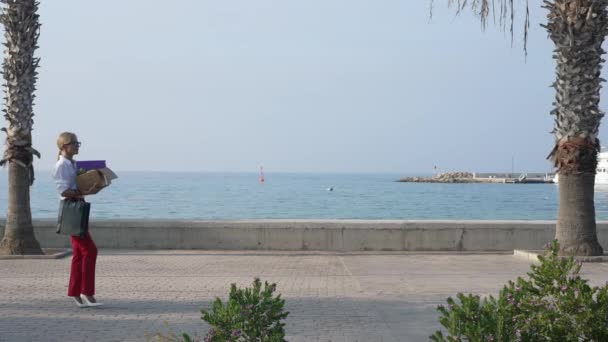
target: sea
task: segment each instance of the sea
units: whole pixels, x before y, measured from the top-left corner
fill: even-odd
[[[265,183],[260,183],[256,173],[191,173],[123,172],[117,171],[119,178],[113,181],[112,185],[95,195],[87,196],[87,201],[92,202],[91,211],[92,219],[176,219],[199,220],[284,219],[377,219],[424,220],[556,220],[558,203],[558,187],[554,184],[454,184],[402,183],[395,180],[412,174],[340,174],[308,173],[265,173]],[[37,171],[35,183],[31,188],[31,209],[33,218],[56,218],[59,200],[50,171]],[[608,188],[596,188],[595,196],[596,216],[598,220],[608,220]],[[6,213],[8,188],[6,168],[0,174],[0,212]]]

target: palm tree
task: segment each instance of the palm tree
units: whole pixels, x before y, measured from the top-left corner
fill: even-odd
[[[4,236],[0,244],[0,254],[43,254],[40,246],[35,237],[32,223],[30,205],[30,187],[34,182],[33,155],[40,157],[39,153],[32,148],[33,103],[39,58],[34,57],[40,28],[38,10],[38,2],[34,0],[0,0],[3,5],[0,14],[0,22],[4,25],[5,37],[5,59],[3,65],[4,86],[6,106],[3,110],[9,127],[1,129],[7,134],[5,143],[6,147],[0,166],[8,163],[8,179],[9,185],[8,206]]]
[[[600,121],[604,114],[599,108],[601,84],[604,80],[600,77],[604,51],[601,46],[608,31],[608,0],[545,0],[542,6],[548,10],[548,21],[544,26],[555,45],[553,56],[556,62],[556,79],[552,86],[557,90],[551,114],[555,116],[554,127],[555,145],[548,157],[553,161],[559,175],[559,206],[556,230],[556,237],[560,244],[560,253],[590,256],[604,254],[597,238],[594,201],[594,186],[597,158],[600,147],[598,132]],[[510,17],[510,26],[511,38],[513,34],[514,0],[448,0],[448,4],[456,5],[458,13],[468,6],[480,17],[484,28],[491,11],[495,14],[495,9],[499,8],[499,25],[505,28],[505,23]],[[526,1],[524,28],[524,49],[526,48],[529,23],[528,3]]]

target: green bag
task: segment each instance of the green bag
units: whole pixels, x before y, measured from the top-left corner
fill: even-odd
[[[58,220],[56,233],[60,234],[85,237],[88,230],[89,217],[90,211],[90,203],[83,201],[65,200],[61,200],[60,203]]]

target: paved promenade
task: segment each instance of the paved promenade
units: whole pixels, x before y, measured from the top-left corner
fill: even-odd
[[[78,309],[66,296],[70,257],[57,260],[0,260],[0,341],[139,341],[152,340],[155,333],[184,332],[204,334],[208,328],[200,318],[200,308],[209,306],[215,296],[226,297],[231,282],[248,286],[255,277],[278,283],[278,291],[283,294],[289,314],[286,329],[289,341],[428,341],[428,336],[438,328],[436,306],[445,302],[446,297],[460,291],[482,294],[496,294],[504,283],[529,270],[529,263],[509,255],[487,255],[376,253],[344,254],[317,252],[141,251],[102,250],[98,259],[97,280],[97,298],[107,305],[99,309]],[[587,264],[583,266],[584,275],[597,285],[608,281],[608,264]]]

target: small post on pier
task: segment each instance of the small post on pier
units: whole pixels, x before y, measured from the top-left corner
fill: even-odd
[[[512,169],[511,174],[509,178],[513,178],[514,170],[514,155],[512,155],[512,164],[511,162]]]

